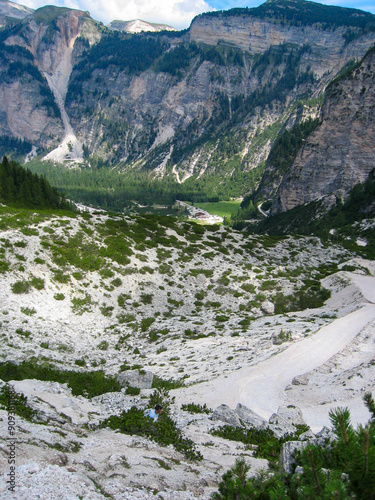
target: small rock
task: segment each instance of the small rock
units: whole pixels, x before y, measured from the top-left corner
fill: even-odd
[[[309,381],[309,378],[307,374],[303,374],[295,377],[292,380],[292,385],[308,385]]]

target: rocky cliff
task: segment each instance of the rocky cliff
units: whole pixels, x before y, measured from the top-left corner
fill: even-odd
[[[1,46],[4,55],[0,68],[0,134],[21,139],[39,148],[40,156],[55,162],[92,167],[119,167],[132,175],[139,171],[155,177],[167,177],[170,181],[214,194],[238,196],[254,190],[260,180],[269,151],[280,130],[294,121],[314,116],[319,112],[319,98],[328,84],[349,61],[361,59],[375,41],[374,16],[360,11],[330,7],[298,0],[269,1],[255,9],[240,9],[197,16],[187,33],[163,33],[130,35],[105,28],[91,19],[86,12],[50,7],[39,9],[2,33]]]
[[[20,20],[31,14],[34,10],[25,6],[16,4],[12,2],[5,0],[0,0],[0,28],[1,28],[15,24]]]
[[[64,114],[63,104],[72,67],[71,55],[76,38],[82,33],[89,33],[91,18],[85,12],[49,6],[36,10],[14,26],[6,29],[2,34],[1,85],[0,83],[1,108],[0,112],[3,118],[0,122],[0,129],[3,135],[9,135],[31,142],[35,147],[49,148],[57,146],[64,137],[67,126],[68,118]]]
[[[358,66],[347,75],[336,79],[328,87],[321,115],[321,123],[307,139],[286,176],[284,177],[278,190],[272,212],[285,211],[305,203],[324,197],[331,196],[343,199],[356,184],[365,181],[375,166],[375,151],[374,146],[375,124],[374,119],[375,85],[375,51],[372,49]]]

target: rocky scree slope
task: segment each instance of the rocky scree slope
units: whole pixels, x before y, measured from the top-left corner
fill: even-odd
[[[268,422],[240,404],[235,410],[224,405],[206,414],[196,414],[181,409],[182,403],[192,403],[191,394],[207,382],[270,359],[288,347],[313,336],[321,327],[358,310],[366,300],[367,295],[357,283],[375,273],[371,263],[358,259],[338,246],[324,246],[318,238],[275,238],[251,236],[219,226],[205,226],[150,216],[126,217],[96,211],[63,215],[1,208],[1,363],[30,361],[85,373],[100,368],[141,389],[139,396],[128,395],[127,389],[94,397],[74,396],[66,384],[35,380],[13,381],[15,391],[25,395],[35,413],[31,421],[17,416],[19,498],[30,498],[31,492],[53,495],[63,473],[67,480],[69,493],[89,498],[150,498],[155,493],[165,498],[206,498],[216,488],[222,474],[232,465],[236,456],[245,455],[254,472],[266,466],[266,460],[253,458],[253,451],[241,444],[213,436],[209,430],[226,424],[238,425],[241,420],[255,426],[272,425],[276,432],[289,432],[302,418],[297,410],[282,408]],[[171,414],[186,437],[193,440],[203,457],[201,462],[191,461],[171,447],[165,448],[143,437],[122,434],[96,427],[103,420],[133,406],[145,408],[150,392],[149,374],[152,378],[173,379],[180,388],[173,390],[177,401],[171,405]],[[373,330],[369,325],[345,350],[319,369],[294,380],[288,394],[326,407],[328,379],[331,401],[338,405],[340,401],[361,397],[363,388],[373,389],[371,353]],[[2,471],[7,471],[6,454],[0,454]],[[1,495],[7,495],[4,475],[0,482]],[[6,412],[1,409],[2,425],[6,423]]]

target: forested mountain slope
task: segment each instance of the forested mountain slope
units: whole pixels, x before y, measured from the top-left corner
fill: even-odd
[[[37,10],[15,25],[4,29],[0,35],[2,57],[0,67],[0,132],[4,153],[23,155],[25,150],[33,150],[34,157],[71,166],[75,165],[93,172],[109,168],[121,171],[126,185],[144,178],[162,180],[174,197],[240,196],[254,191],[259,183],[272,145],[280,132],[319,115],[324,90],[331,80],[347,65],[362,58],[375,41],[375,16],[358,10],[330,7],[303,1],[281,0],[268,2],[254,9],[235,9],[201,15],[194,19],[188,31],[132,35],[108,29],[95,21],[85,12],[48,6]],[[74,180],[76,191],[86,187]]]

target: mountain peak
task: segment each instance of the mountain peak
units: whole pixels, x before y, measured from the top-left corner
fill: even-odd
[[[168,25],[163,24],[151,23],[138,19],[128,21],[116,20],[112,21],[108,26],[111,30],[118,31],[124,31],[130,33],[150,32],[171,31],[177,31],[177,29]]]
[[[12,24],[21,20],[34,12],[34,10],[25,6],[14,3],[7,0],[0,0],[0,27],[3,27]]]

